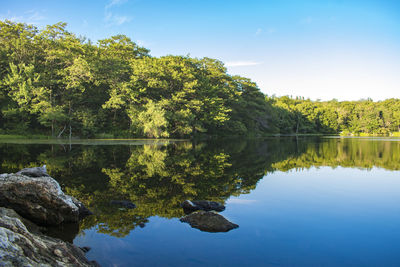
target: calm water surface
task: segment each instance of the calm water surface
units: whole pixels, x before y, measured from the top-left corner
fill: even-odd
[[[87,256],[105,266],[400,266],[400,140],[383,138],[270,138],[262,140],[223,140],[203,142],[170,142],[108,141],[84,142],[76,141],[72,144],[38,142],[25,140],[7,140],[0,144],[1,172],[14,172],[24,167],[46,164],[50,175],[58,180],[67,194],[73,195],[85,203],[96,214],[85,219],[78,225],[64,225],[60,234],[60,229],[49,230],[49,234],[74,242],[77,246],[88,246],[92,248]],[[220,213],[240,227],[226,233],[212,233],[202,232],[178,221],[184,214],[179,204],[186,199],[203,199],[217,201],[226,204],[226,210]],[[130,200],[137,205],[137,209],[127,210],[108,204],[113,199]]]

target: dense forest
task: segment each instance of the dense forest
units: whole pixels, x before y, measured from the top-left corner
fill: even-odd
[[[384,101],[374,102],[370,99],[355,101],[346,101],[340,102],[336,100],[326,101],[322,102],[318,101],[305,100],[299,97],[295,99],[285,96],[280,98],[270,97],[266,97],[267,102],[271,103],[274,109],[274,119],[276,127],[280,130],[280,133],[313,133],[330,134],[353,135],[389,135],[400,136],[400,99],[388,99]]]
[[[258,136],[273,134],[370,134],[383,135],[398,134],[400,127],[400,100],[394,99],[378,102],[367,100],[344,102],[333,101],[323,102],[287,97],[270,97],[263,94],[254,82],[244,77],[229,75],[223,62],[209,58],[192,58],[188,56],[174,56],[152,57],[149,50],[138,45],[125,35],[117,35],[94,43],[67,31],[65,22],[52,25],[40,30],[36,26],[0,20],[0,133],[15,134],[41,134],[58,137],[127,137],[177,138],[207,135],[235,135]]]

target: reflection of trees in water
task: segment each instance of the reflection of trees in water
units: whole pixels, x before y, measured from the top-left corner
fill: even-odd
[[[232,166],[230,154],[219,149],[212,149],[205,146],[195,146],[189,143],[159,147],[148,145],[139,147],[132,152],[124,168],[103,168],[102,172],[109,176],[109,191],[116,192],[138,205],[134,211],[136,215],[145,218],[153,216],[159,216],[169,218],[179,217],[184,214],[179,204],[186,199],[205,199],[223,202],[231,195],[249,191],[255,184],[248,187],[246,179],[257,181],[262,177],[266,166],[265,162],[258,166],[258,170],[254,173],[248,168],[245,175]]]
[[[77,183],[69,179],[69,184],[65,187],[66,193],[73,195],[87,204],[94,212],[96,216],[91,216],[84,220],[81,227],[86,229],[96,225],[100,232],[120,236],[127,234],[131,230],[138,226],[143,227],[149,217],[156,216],[168,218],[180,217],[184,214],[179,204],[186,199],[205,199],[223,202],[232,195],[246,193],[255,188],[257,181],[262,178],[269,164],[263,157],[257,156],[257,151],[250,151],[260,147],[254,145],[249,147],[244,140],[238,145],[228,147],[202,144],[180,143],[165,146],[147,145],[128,148],[130,153],[120,152],[127,158],[112,160],[101,169],[101,175],[107,177],[107,188],[87,190],[86,186],[93,186],[82,181]],[[122,199],[129,200],[136,204],[137,208],[130,210],[119,209],[108,204],[113,199]],[[244,167],[232,167],[235,161]],[[122,151],[128,147],[120,147]],[[77,176],[71,179],[77,180]]]
[[[328,139],[321,142],[311,143],[307,145],[305,151],[298,155],[288,155],[285,160],[277,162],[272,165],[273,169],[283,171],[287,171],[293,169],[304,169],[312,167],[324,166],[337,167],[353,167],[369,169],[373,167],[378,167],[390,170],[400,170],[400,142],[398,141],[349,138],[341,139]]]
[[[144,227],[150,216],[159,216],[167,218],[179,217],[184,214],[179,204],[186,199],[201,199],[217,201],[223,203],[230,197],[250,192],[264,175],[275,170],[285,171],[295,168],[308,168],[314,166],[343,166],[369,168],[376,166],[394,170],[400,169],[400,143],[387,141],[370,141],[358,139],[318,139],[272,138],[264,141],[248,140],[236,140],[210,141],[206,143],[196,143],[186,142],[158,145],[129,146],[125,145],[111,146],[73,146],[71,151],[65,150],[59,145],[0,145],[2,172],[14,172],[24,167],[46,164],[50,174],[58,180],[67,193],[78,198],[94,211],[95,215],[87,218],[81,223],[81,229],[87,229],[96,226],[98,231],[116,236],[124,236],[138,226]],[[127,210],[108,204],[113,199],[129,200],[137,205],[137,209]]]

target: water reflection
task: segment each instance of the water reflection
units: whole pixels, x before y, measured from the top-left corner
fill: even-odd
[[[315,166],[371,168],[375,166],[391,170],[400,170],[400,142],[393,142],[382,140],[321,138],[271,138],[264,140],[234,140],[212,141],[200,143],[192,142],[166,143],[154,143],[139,145],[73,145],[71,150],[59,145],[11,144],[0,144],[1,172],[14,172],[22,168],[46,164],[50,175],[58,180],[66,193],[74,196],[86,204],[96,215],[87,217],[80,225],[80,231],[94,227],[99,232],[118,237],[124,237],[137,227],[145,227],[151,216],[172,218],[184,216],[180,203],[187,199],[203,199],[225,203],[229,197],[248,193],[256,187],[258,181],[270,172],[309,168]],[[116,199],[130,200],[138,206],[134,209],[126,209],[110,205],[110,201]],[[63,237],[72,241],[72,236]],[[75,235],[77,231],[70,231]]]

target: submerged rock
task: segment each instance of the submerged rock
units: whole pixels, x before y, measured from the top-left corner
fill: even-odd
[[[86,259],[83,250],[69,243],[37,233],[30,232],[20,216],[13,210],[0,207],[0,266],[41,266],[45,267],[56,266],[98,266],[97,262],[91,262]]]
[[[211,232],[227,232],[231,230],[239,227],[238,225],[231,222],[221,215],[215,212],[211,211],[204,211],[200,210],[187,215],[180,219],[181,222],[190,223],[191,227],[196,228],[202,231]]]
[[[13,209],[22,216],[40,225],[57,225],[64,222],[77,222],[83,217],[92,213],[80,202],[74,198],[63,193],[59,184],[51,177],[44,173],[43,167],[24,169],[15,174],[0,174],[0,206]],[[33,175],[44,175],[38,177]]]
[[[203,200],[195,201],[185,200],[181,205],[182,208],[184,209],[185,213],[188,213],[199,210],[210,211],[216,211],[220,212],[224,210],[225,210],[225,206],[220,203],[212,201],[207,201]]]
[[[109,204],[118,206],[129,209],[133,209],[136,208],[136,205],[129,201],[123,200],[113,200],[109,202],[111,203]]]

